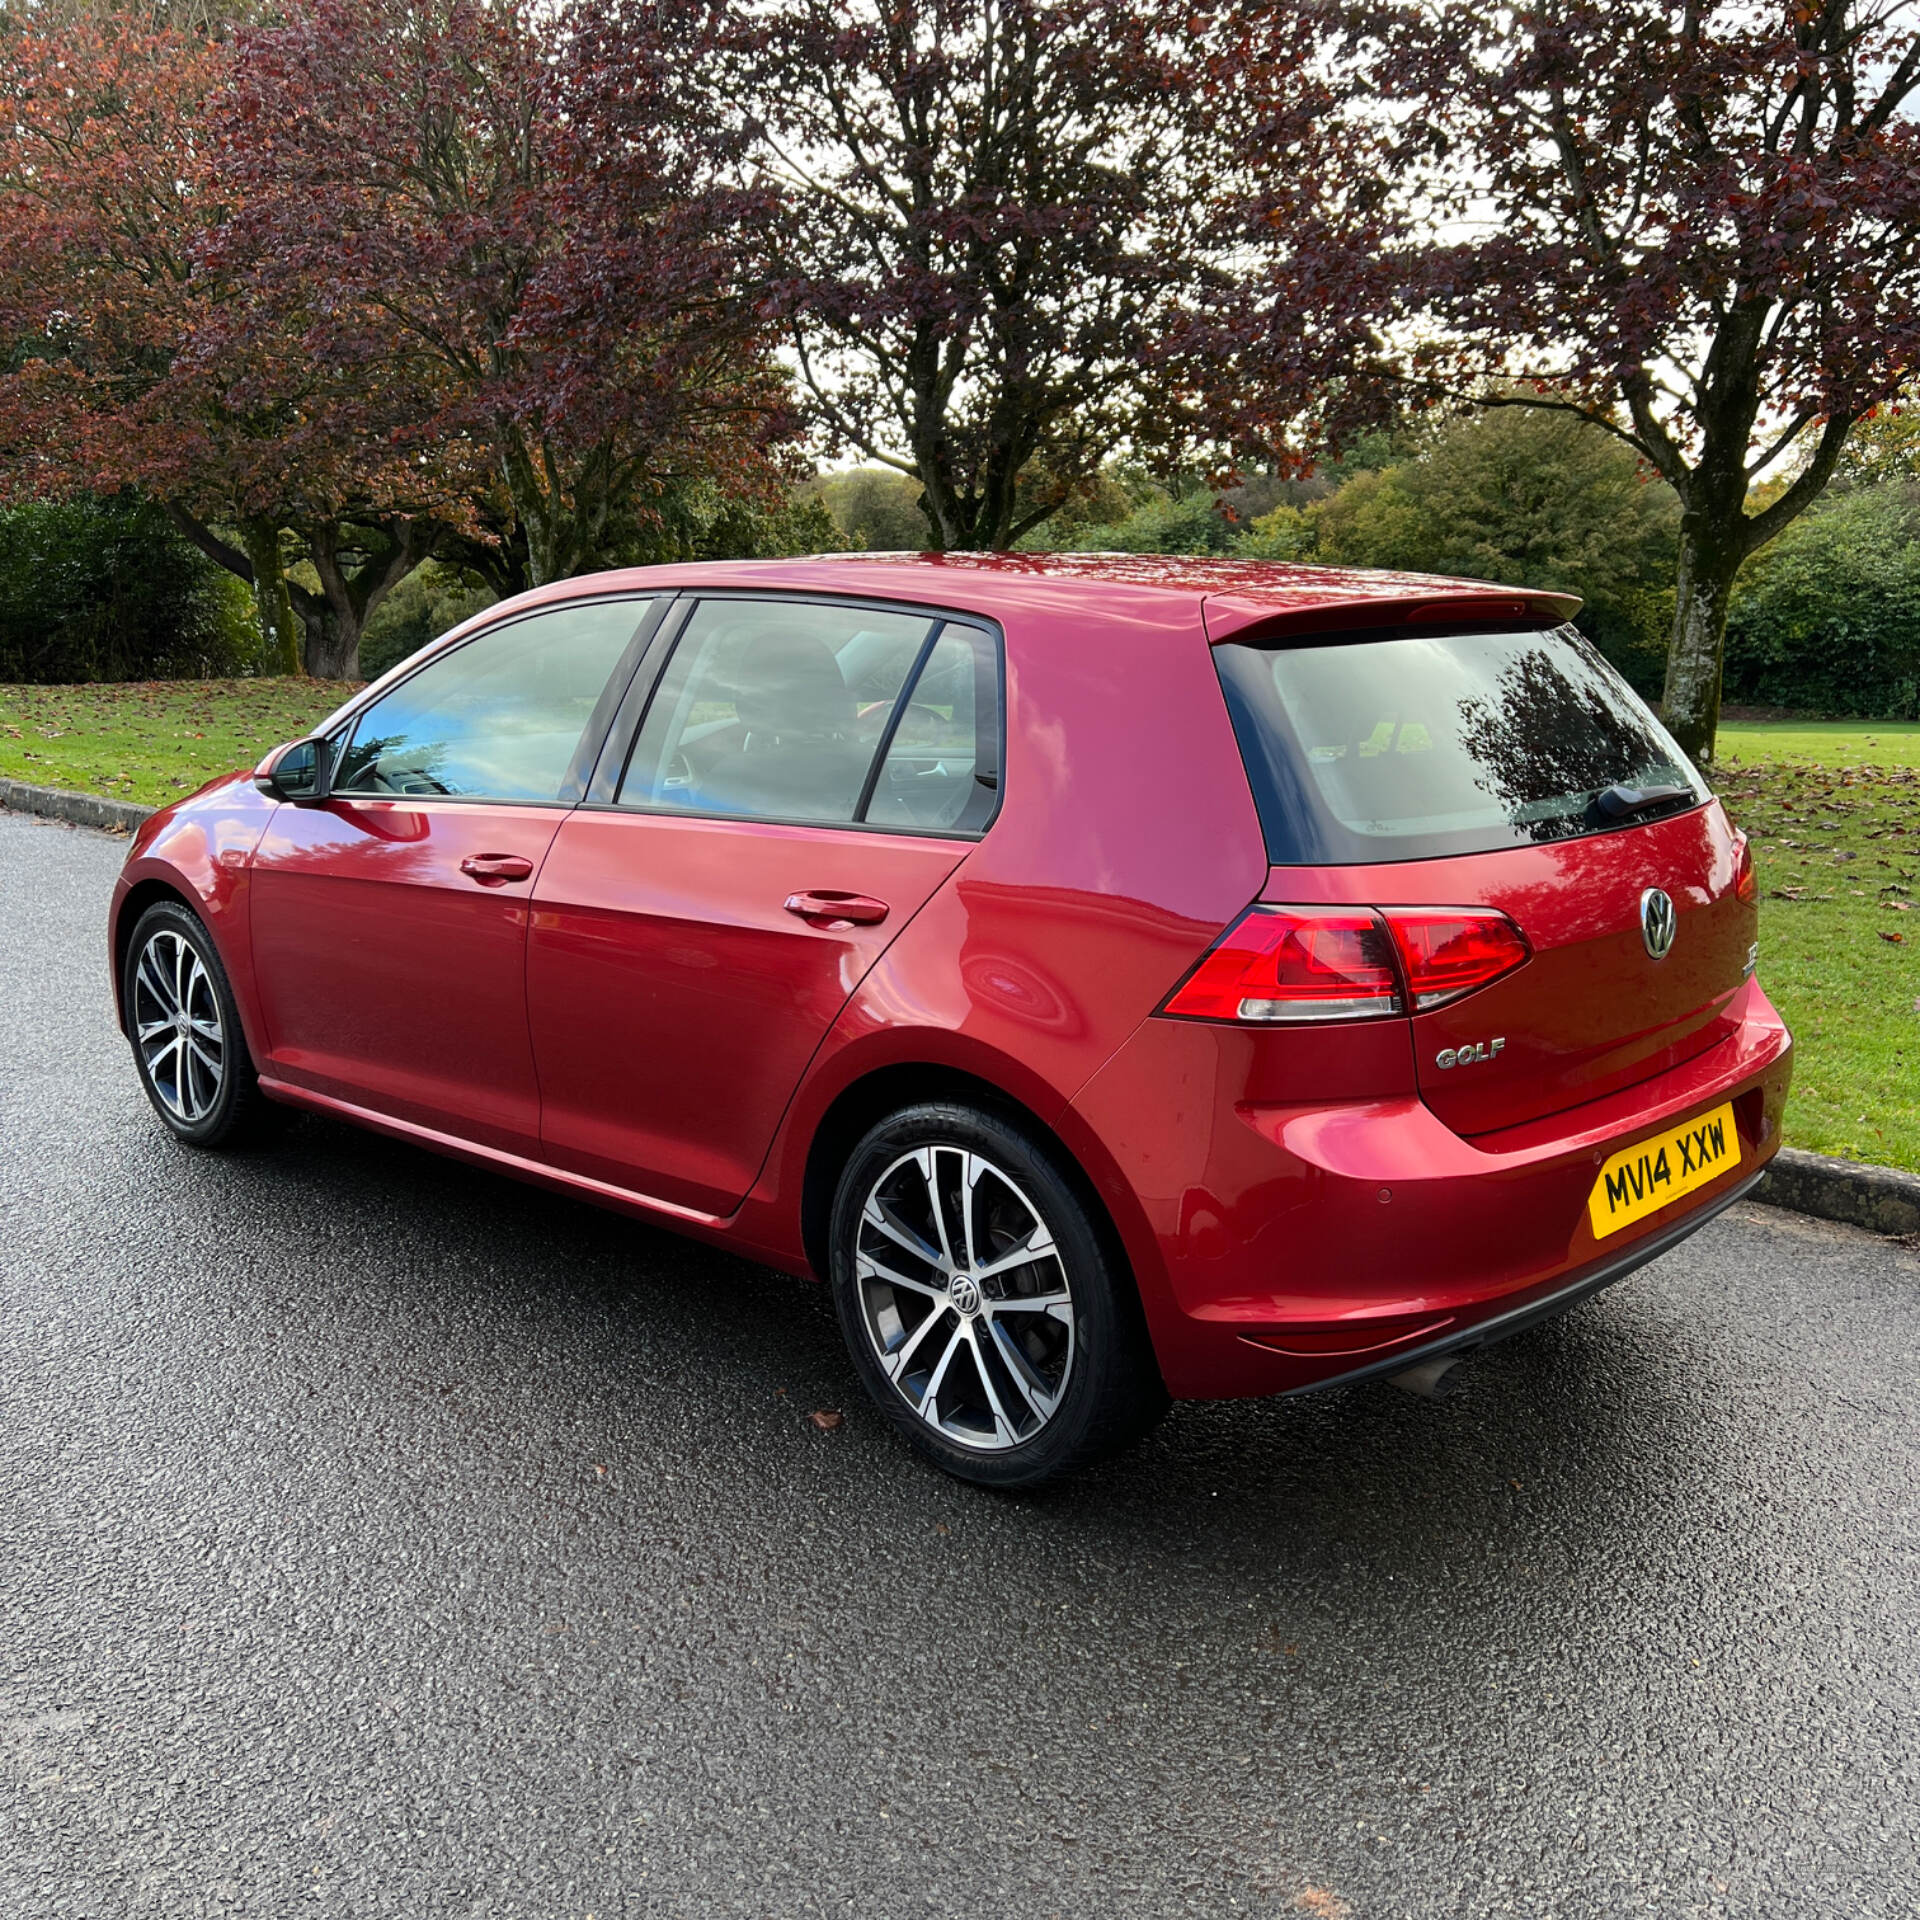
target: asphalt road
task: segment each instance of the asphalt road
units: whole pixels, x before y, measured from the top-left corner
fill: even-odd
[[[122,846],[104,837],[0,814],[0,1912],[13,1920],[192,1920],[196,1916],[749,1916],[1620,1915],[1913,1916],[1920,1890],[1920,1260],[1854,1233],[1748,1207],[1577,1313],[1479,1358],[1456,1396],[1435,1405],[1377,1384],[1300,1402],[1181,1407],[1137,1454],[1052,1495],[1015,1501],[956,1487],[915,1463],[862,1404],[820,1291],[599,1213],[316,1120],[256,1157],[197,1157],[161,1135],[110,1020],[101,914]]]

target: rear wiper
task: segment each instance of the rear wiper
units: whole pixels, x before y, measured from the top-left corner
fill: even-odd
[[[1681,802],[1691,805],[1696,797],[1690,787],[1671,785],[1642,787],[1623,783],[1617,783],[1596,793],[1588,804],[1604,821],[1617,822],[1626,820],[1638,814]]]

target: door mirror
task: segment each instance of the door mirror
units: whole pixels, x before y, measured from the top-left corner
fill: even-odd
[[[317,804],[326,797],[331,755],[330,743],[323,738],[308,738],[277,749],[263,761],[254,776],[257,785],[270,796],[293,804]]]

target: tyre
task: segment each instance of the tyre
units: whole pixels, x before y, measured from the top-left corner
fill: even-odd
[[[905,1108],[873,1128],[855,1148],[839,1180],[832,1219],[830,1284],[846,1340],[868,1392],[917,1450],[960,1479],[1003,1488],[1034,1486],[1081,1468],[1134,1442],[1168,1406],[1129,1275],[1109,1256],[1091,1213],[1053,1153],[1007,1119],[957,1103]]]
[[[267,1133],[274,1111],[260,1091],[226,972],[207,930],[195,915],[178,903],[162,901],[142,913],[128,945],[122,987],[128,1033],[142,1085],[161,1120],[176,1137],[198,1147],[213,1149],[242,1145]]]

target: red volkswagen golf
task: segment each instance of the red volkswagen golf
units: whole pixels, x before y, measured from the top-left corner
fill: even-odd
[[[354,697],[317,732],[157,815],[137,834],[112,903],[110,939],[121,1019],[152,1106],[176,1136],[204,1148],[240,1141],[274,1101],[342,1117],[827,1280],[864,1385],[902,1433],[954,1474],[1004,1487],[1044,1481],[1132,1440],[1176,1397],[1280,1394],[1417,1368],[1555,1314],[1668,1249],[1754,1185],[1777,1143],[1792,1043],[1756,979],[1756,888],[1746,843],[1655,718],[1567,622],[1577,602],[1464,582],[1245,563],[1098,557],[873,556],[653,569],[564,582],[481,615]]]

